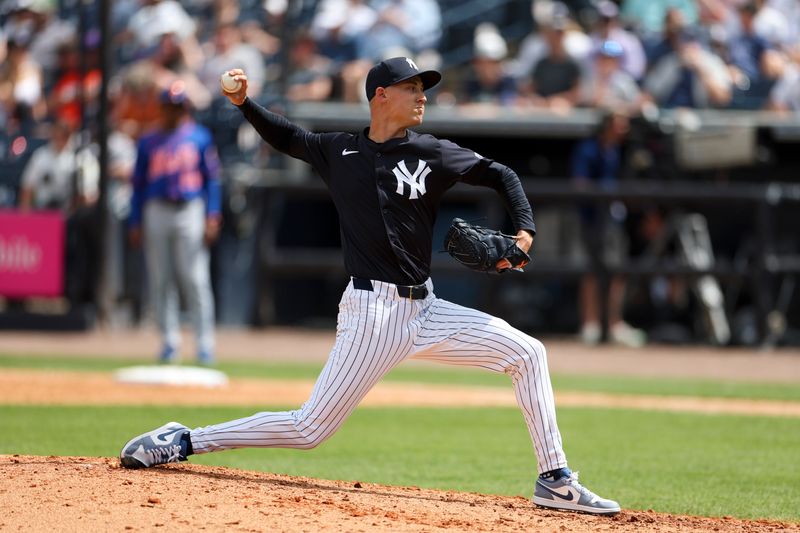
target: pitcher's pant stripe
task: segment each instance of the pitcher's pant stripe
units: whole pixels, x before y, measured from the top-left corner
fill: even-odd
[[[319,444],[335,431],[380,378],[406,356],[408,349],[407,335],[402,334],[405,323],[410,317],[414,309],[408,310],[401,316],[385,308],[384,302],[370,291],[349,291],[343,301],[342,323],[346,324],[339,333],[337,342],[310,398],[300,410],[275,413],[262,413],[230,423],[198,429],[192,432],[193,445],[198,454],[207,451],[245,446],[310,448]],[[395,338],[405,342],[405,349],[387,342],[387,335],[380,335],[380,331],[390,331],[398,334]]]
[[[505,322],[484,313],[441,300],[437,300],[435,313],[426,322],[425,330],[417,337],[420,353],[415,356],[451,364],[468,364],[511,374],[518,403],[523,412],[537,454],[538,468],[542,472],[566,465],[560,435],[557,428],[552,390],[546,364],[546,353],[542,344],[538,341],[513,328]]]
[[[336,342],[307,402],[299,410],[258,413],[250,417],[193,430],[191,436],[194,450],[198,453],[237,447],[275,447],[314,448],[335,432],[363,398],[386,373],[408,357],[413,357],[507,373],[511,376],[518,404],[523,414],[536,451],[539,472],[567,466],[556,422],[552,389],[543,345],[537,340],[513,328],[504,321],[481,312],[429,296],[425,301],[414,301],[397,297],[394,286],[374,281],[374,291],[357,290],[348,285],[340,304]]]

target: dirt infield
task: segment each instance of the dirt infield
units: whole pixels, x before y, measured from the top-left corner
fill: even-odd
[[[717,519],[625,511],[613,517],[598,517],[539,509],[524,498],[492,496],[470,493],[437,491],[410,487],[390,487],[355,481],[331,481],[187,464],[137,471],[123,470],[114,459],[22,456],[0,456],[0,490],[5,508],[0,518],[0,531],[150,531],[321,532],[426,532],[449,531],[480,532],[642,532],[800,532],[800,525],[771,521],[746,521],[730,518]]]
[[[375,485],[354,480],[331,481],[187,464],[137,471],[122,470],[115,458],[79,458],[0,455],[0,495],[4,510],[0,515],[0,531],[192,531],[201,530],[219,531],[352,532],[521,531],[565,532],[800,532],[799,523],[677,516],[645,511],[625,511],[614,517],[598,517],[539,509],[524,498]],[[147,397],[196,405],[259,403],[297,405],[307,397],[312,385],[310,381],[234,380],[222,390],[160,386],[158,395],[142,394],[145,385],[120,385],[108,374],[4,369],[0,375],[0,404],[81,404],[132,405]],[[796,352],[758,352],[699,349],[652,348],[638,351],[606,347],[590,350],[570,342],[549,342],[551,370],[561,373],[713,378],[763,382],[800,383],[800,355]],[[2,334],[0,352],[40,356],[146,357],[158,345],[150,332],[99,333],[84,336]],[[800,417],[800,405],[790,402],[746,402],[735,400],[602,395],[559,392],[557,399],[560,406],[580,405]],[[332,332],[295,332],[278,330],[264,334],[221,332],[219,359],[323,360],[333,340]],[[393,383],[381,383],[365,400],[365,405],[515,405],[510,389]]]

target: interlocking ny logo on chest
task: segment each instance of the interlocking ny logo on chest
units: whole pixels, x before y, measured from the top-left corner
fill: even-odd
[[[405,186],[408,185],[410,192],[409,199],[413,200],[418,198],[426,193],[426,185],[425,180],[431,170],[427,163],[422,160],[418,160],[416,171],[410,172],[406,165],[405,161],[401,160],[392,170],[397,180],[397,186],[396,193],[405,196]]]

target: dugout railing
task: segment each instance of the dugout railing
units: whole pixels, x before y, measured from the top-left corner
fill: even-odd
[[[745,215],[752,218],[751,232],[747,239],[751,246],[747,259],[723,258],[703,268],[688,262],[678,254],[653,256],[647,254],[619,265],[603,265],[595,271],[587,262],[557,253],[538,253],[539,247],[548,248],[547,239],[560,239],[564,236],[545,234],[546,229],[540,227],[541,245],[537,242],[533,262],[524,274],[512,276],[514,283],[533,283],[546,278],[574,279],[593,271],[599,280],[604,332],[607,332],[606,302],[609,279],[615,275],[637,278],[667,277],[693,281],[709,276],[726,288],[735,284],[750,294],[756,314],[758,343],[766,347],[779,344],[788,327],[786,314],[794,298],[794,280],[800,272],[800,253],[781,251],[776,242],[780,235],[774,225],[787,214],[794,219],[800,205],[800,184],[784,183],[757,184],[663,183],[623,183],[614,189],[596,190],[576,189],[565,180],[551,179],[523,179],[524,191],[538,211],[556,213],[574,210],[577,205],[589,203],[603,205],[620,200],[630,207],[642,204],[662,206],[669,214],[702,212],[706,207],[722,207],[734,219]],[[340,249],[334,246],[283,246],[279,244],[280,219],[288,206],[307,203],[329,202],[327,191],[318,179],[297,183],[273,180],[270,184],[256,185],[263,211],[258,244],[259,275],[262,280],[259,297],[260,323],[266,325],[274,323],[276,319],[272,290],[286,279],[345,276]],[[479,188],[457,185],[444,196],[445,213],[455,210],[473,213],[481,222],[494,227],[508,227],[505,211],[496,194]],[[467,277],[467,282],[480,285],[480,303],[482,308],[491,310],[501,280],[507,281],[508,277],[478,275],[468,271],[444,254],[433,253],[433,275]],[[316,224],[338,225],[335,215],[328,220],[315,220]],[[438,235],[449,221],[441,216],[437,223]]]
[[[420,131],[442,136],[489,155],[517,170],[537,211],[537,222],[541,225],[543,206],[560,211],[588,202],[607,205],[620,200],[628,204],[657,204],[674,213],[691,213],[712,207],[735,222],[729,234],[747,241],[749,248],[743,257],[721,257],[704,267],[680,257],[651,257],[599,270],[601,284],[617,273],[634,279],[666,275],[692,281],[710,275],[727,289],[733,284],[749,292],[756,317],[758,342],[765,346],[777,344],[787,331],[787,311],[795,307],[794,281],[800,268],[800,254],[794,228],[798,226],[798,176],[800,172],[793,154],[800,139],[800,118],[791,114],[713,110],[654,110],[639,119],[640,151],[657,157],[650,164],[652,171],[643,179],[623,180],[614,190],[575,190],[566,178],[546,179],[541,175],[566,176],[569,148],[576,140],[594,133],[602,112],[594,109],[575,109],[566,114],[543,110],[520,110],[493,107],[451,108],[432,106]],[[261,266],[267,278],[288,275],[318,275],[321,271],[343,273],[339,249],[306,249],[301,246],[282,249],[270,243],[272,229],[266,228],[262,239]],[[303,103],[286,110],[292,120],[314,131],[360,131],[368,122],[368,109],[362,105]],[[291,198],[326,198],[326,192],[304,163],[289,159],[282,173],[261,174],[251,182],[264,183],[265,205]],[[539,239],[535,264],[526,276],[574,279],[588,272],[588,264],[563,255],[539,253],[548,239]],[[444,200],[472,206],[487,223],[498,225],[506,214],[493,195],[467,187],[455,187]],[[440,254],[433,254],[434,272],[463,276],[463,270]],[[492,301],[497,289],[495,278],[482,280],[484,305]],[[260,306],[262,323],[272,323],[268,294]],[[742,229],[741,218],[750,217],[750,223]],[[525,177],[528,171],[537,170],[537,176]]]

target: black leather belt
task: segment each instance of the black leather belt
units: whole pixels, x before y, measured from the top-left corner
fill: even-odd
[[[401,285],[395,285],[397,292],[400,297],[407,298],[413,300],[421,300],[426,298],[428,294],[428,289],[424,284],[407,286]],[[354,289],[372,291],[374,291],[371,280],[367,279],[353,277],[352,280]]]

